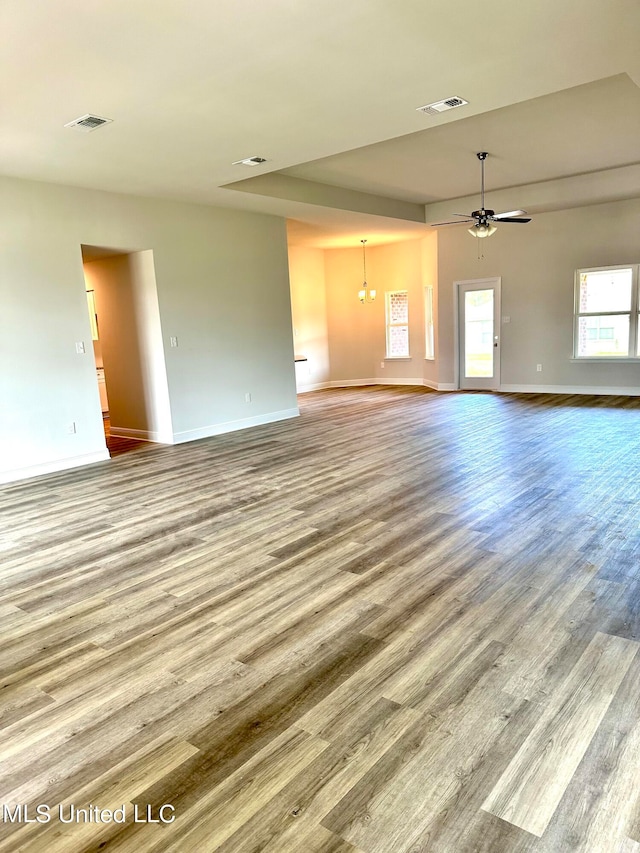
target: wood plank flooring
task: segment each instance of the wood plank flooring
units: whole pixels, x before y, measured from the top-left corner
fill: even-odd
[[[111,457],[114,457],[126,453],[150,448],[148,442],[117,436],[111,434],[111,425],[109,416],[103,416],[103,423],[107,448]]]
[[[0,488],[0,852],[247,853],[513,853],[565,851],[640,853],[640,398],[435,393],[421,388],[379,387],[316,392],[300,397],[301,418],[174,447],[153,446],[92,466]]]

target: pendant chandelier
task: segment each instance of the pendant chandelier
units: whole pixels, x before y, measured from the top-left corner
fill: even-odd
[[[363,283],[362,287],[359,291],[358,296],[361,303],[364,304],[365,302],[370,303],[374,301],[376,297],[376,290],[368,287],[366,276],[366,249],[365,247],[367,240],[362,238],[361,242],[363,246]]]

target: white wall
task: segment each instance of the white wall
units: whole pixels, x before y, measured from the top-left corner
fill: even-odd
[[[172,440],[173,434],[170,401],[157,289],[153,252],[148,250],[127,255],[133,287],[134,312],[136,321],[136,329],[141,355],[140,366],[142,371],[146,414],[145,425],[140,428],[149,440],[166,442]],[[121,434],[132,434],[124,424]],[[111,433],[119,426],[111,421]]]
[[[435,232],[422,239],[398,242],[366,249],[368,285],[377,291],[375,303],[362,305],[357,298],[363,278],[362,248],[325,250],[325,260],[331,380],[335,383],[354,383],[360,380],[379,383],[422,383],[437,371],[433,362],[425,362],[424,287],[428,284],[434,285],[434,300],[437,300],[437,236]],[[386,359],[385,320],[385,291],[407,290],[409,302],[410,359]]]
[[[497,233],[483,241],[484,259],[477,259],[477,240],[468,235],[466,228],[442,229],[439,235],[438,258],[439,295],[439,383],[454,383],[454,281],[497,276],[502,276],[502,316],[510,316],[510,323],[501,325],[501,381],[503,390],[538,390],[640,393],[640,363],[578,363],[572,361],[573,327],[574,272],[578,268],[640,262],[640,199],[536,215],[528,225],[499,225]],[[536,371],[537,363],[544,365],[541,374]]]
[[[2,305],[0,344],[0,448],[0,480],[8,480],[106,458],[82,266],[81,245],[114,247],[124,252],[153,250],[175,442],[297,414],[285,224],[277,217],[2,178],[0,184],[0,300]],[[84,341],[86,354],[76,354],[75,342]],[[178,349],[168,348],[171,335],[179,337]],[[71,422],[76,424],[76,434],[67,433]],[[245,403],[245,393],[252,393],[251,403]]]
[[[326,278],[328,334],[332,381],[343,383],[353,382],[373,377],[376,353],[380,342],[376,337],[376,318],[380,318],[381,302],[378,300],[372,304],[362,305],[357,298],[363,279],[362,251],[360,247],[325,250],[325,274]],[[369,251],[368,279],[370,286],[379,290],[378,282]],[[384,319],[381,333],[384,339]]]
[[[424,384],[433,388],[438,388],[439,364],[439,343],[438,310],[439,291],[438,282],[438,232],[434,230],[421,240],[422,260],[422,282],[425,287],[428,285],[432,287],[432,305],[434,332],[434,350],[433,357],[425,360],[424,367]]]
[[[361,247],[324,250],[330,384],[417,382],[443,389],[455,387],[454,358],[454,281],[500,276],[502,280],[502,315],[511,318],[501,329],[501,389],[506,390],[640,394],[640,363],[580,363],[572,360],[574,275],[576,268],[640,262],[640,199],[535,215],[527,226],[503,224],[494,235],[479,245],[465,227],[435,230],[421,239],[367,249],[367,275],[370,286],[378,290],[377,302],[362,306],[356,296],[363,276]],[[385,360],[384,290],[401,289],[409,290],[411,359],[397,362]],[[425,284],[434,285],[436,359],[425,361],[423,300]],[[536,364],[543,364],[543,372],[537,372]],[[485,256],[478,259],[478,248]]]
[[[289,263],[295,355],[305,356],[307,360],[296,365],[297,387],[300,392],[326,386],[330,378],[330,367],[324,259],[324,253],[321,249],[293,246],[289,248]]]

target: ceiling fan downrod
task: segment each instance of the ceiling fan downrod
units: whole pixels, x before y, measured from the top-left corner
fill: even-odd
[[[485,212],[485,166],[484,162],[488,156],[488,152],[478,152],[477,156],[481,163],[481,211],[483,215]]]

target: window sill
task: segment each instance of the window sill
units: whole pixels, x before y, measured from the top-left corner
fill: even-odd
[[[435,356],[426,356],[424,360],[427,361],[434,362],[435,360]]]
[[[571,357],[569,361],[576,363],[586,362],[591,363],[640,363],[640,357],[597,357]]]
[[[410,356],[406,357],[388,357],[388,356],[384,358],[384,361],[405,361],[405,362],[414,360]]]

